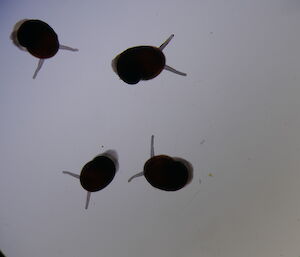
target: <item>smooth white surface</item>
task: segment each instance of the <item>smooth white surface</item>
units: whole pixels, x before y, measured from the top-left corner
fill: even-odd
[[[112,257],[177,257],[181,256],[198,257],[248,257],[300,256],[300,133],[300,35],[300,4],[298,0],[160,1],[75,1],[1,0],[0,5],[1,32],[0,37],[0,116],[1,120],[0,133],[0,249],[9,257],[101,256]],[[176,36],[164,50],[169,65],[188,74],[186,78],[164,71],[155,79],[132,86],[124,84],[111,69],[111,60],[126,48],[138,45],[160,45],[172,32]],[[59,51],[56,56],[46,61],[36,79],[31,79],[38,60],[14,46],[9,38],[13,25],[22,18],[37,18],[45,21],[57,32],[61,44],[79,48],[79,52]],[[155,153],[181,157],[191,162],[194,168],[194,178],[191,184],[178,192],[165,192],[152,188],[142,176],[129,183],[128,178],[141,170],[150,153],[150,136],[155,134]],[[76,179],[62,174],[63,169],[79,174],[83,165],[98,154],[109,149],[115,149],[119,156],[119,171],[111,184],[103,190],[92,194],[89,209],[84,209],[86,194]]]

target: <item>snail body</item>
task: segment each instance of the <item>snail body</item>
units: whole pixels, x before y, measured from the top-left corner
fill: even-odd
[[[39,59],[38,65],[34,73],[33,78],[35,79],[44,62],[44,60],[52,57],[56,55],[59,49],[74,51],[78,51],[78,49],[73,48],[60,44],[56,33],[53,28],[43,21],[35,19],[25,19],[16,23],[13,30],[11,34],[11,38],[13,42],[16,46],[22,50],[27,51],[35,57]]]
[[[176,70],[167,65],[166,64],[166,58],[162,50],[164,49],[166,45],[167,45],[175,35],[171,35],[160,47],[150,46],[138,46],[130,48],[124,51],[115,57],[112,63],[113,70],[117,73],[121,80],[122,80],[128,84],[137,84],[141,80],[149,80],[154,78],[159,75],[162,71],[164,69],[171,71],[179,75],[186,76],[186,74],[182,72]]]

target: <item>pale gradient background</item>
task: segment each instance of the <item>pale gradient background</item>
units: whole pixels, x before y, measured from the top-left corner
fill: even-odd
[[[146,1],[18,0],[0,0],[0,9],[0,249],[9,257],[183,257],[300,257],[300,2],[296,0],[186,0]],[[176,35],[164,51],[169,65],[189,74],[186,78],[164,71],[155,79],[132,86],[124,84],[112,71],[111,60],[126,48],[138,45],[160,45],[172,32]],[[59,51],[55,57],[46,61],[36,80],[31,79],[37,64],[37,59],[15,47],[8,38],[15,23],[22,18],[36,18],[46,21],[57,33],[62,44],[79,48],[80,52]],[[141,177],[127,184],[129,177],[142,169],[149,156],[151,134],[155,134],[155,149],[157,154],[163,153],[184,158],[194,165],[194,178],[191,184],[178,192],[166,192],[154,189]],[[89,209],[84,209],[86,193],[75,178],[62,174],[63,169],[79,173],[83,165],[95,156],[108,149],[115,149],[119,156],[120,169],[112,183],[102,191],[92,194]]]

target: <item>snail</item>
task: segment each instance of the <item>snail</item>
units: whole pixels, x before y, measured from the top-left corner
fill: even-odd
[[[46,23],[40,20],[32,19],[24,19],[16,23],[14,27],[10,37],[13,42],[16,46],[22,50],[27,51],[35,57],[39,59],[38,65],[33,75],[33,79],[35,79],[40,69],[41,69],[45,59],[53,57],[57,53],[59,49],[74,51],[78,51],[78,49],[73,48],[63,45],[59,44],[58,36],[52,28]]]
[[[138,173],[129,178],[128,182],[130,182],[135,178],[141,176],[145,176],[146,180],[154,187],[166,191],[176,191],[181,189],[187,185],[191,181],[192,177],[192,167],[190,163],[180,158],[167,156],[168,155],[154,155],[154,137],[152,134],[151,138],[151,142],[150,159],[145,162],[143,172]]]
[[[149,80],[154,78],[160,74],[163,69],[168,70],[175,73],[179,75],[186,76],[186,73],[181,72],[167,65],[166,64],[166,59],[164,54],[162,51],[168,44],[174,36],[173,33],[160,47],[148,46],[138,46],[129,48],[115,57],[112,62],[112,66],[113,70],[117,73],[121,80],[129,84],[137,84],[141,80]]]
[[[90,198],[92,192],[100,191],[109,185],[112,181],[118,168],[117,154],[114,150],[109,150],[102,154],[97,156],[93,159],[84,165],[80,174],[80,175],[67,171],[63,171],[64,174],[67,174],[79,179],[81,185],[87,192],[87,196],[86,200],[85,209],[87,209],[89,204]]]

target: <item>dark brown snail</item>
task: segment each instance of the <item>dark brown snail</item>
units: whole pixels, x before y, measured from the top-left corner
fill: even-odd
[[[126,50],[114,58],[112,65],[113,69],[123,81],[129,84],[135,84],[142,80],[149,80],[154,78],[160,74],[163,69],[171,71],[182,76],[186,76],[186,74],[182,72],[176,70],[167,65],[165,56],[162,51],[171,40],[175,36],[172,34],[160,47],[148,46],[138,46],[130,48]]]
[[[45,59],[53,57],[57,53],[59,49],[63,49],[73,51],[77,51],[79,50],[67,46],[61,45],[59,43],[58,37],[54,30],[46,23],[40,20],[27,19],[17,22],[11,35],[11,39],[13,40],[14,44],[22,50],[26,50],[35,57],[40,59],[36,70],[33,76],[34,79],[41,68]]]
[[[112,151],[108,151],[96,157],[84,165],[80,174],[78,175],[68,171],[63,171],[64,174],[68,174],[79,179],[82,187],[88,192],[87,195],[85,210],[88,208],[91,192],[95,192],[101,190],[110,184],[113,179],[118,168],[118,164],[116,152]]]
[[[189,183],[192,177],[192,168],[190,164],[186,161],[180,158],[171,157],[166,155],[160,155],[154,156],[154,135],[151,138],[151,158],[145,163],[143,172],[141,172],[131,177],[128,181],[129,182],[134,178],[141,176],[145,176],[146,180],[154,187],[166,191],[175,191],[179,190],[185,186]]]

